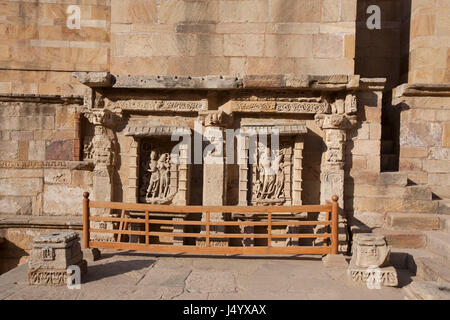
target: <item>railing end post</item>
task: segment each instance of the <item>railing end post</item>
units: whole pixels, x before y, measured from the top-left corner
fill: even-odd
[[[332,204],[332,213],[331,211],[332,219],[332,241],[331,254],[338,254],[338,245],[339,239],[338,232],[338,219],[339,221],[338,214],[338,202],[339,198],[337,195],[333,195],[332,198],[333,203]]]
[[[90,214],[89,199],[89,192],[84,192],[83,195],[83,244],[83,248],[89,248],[90,232],[89,230],[90,226],[90,222],[89,218]]]

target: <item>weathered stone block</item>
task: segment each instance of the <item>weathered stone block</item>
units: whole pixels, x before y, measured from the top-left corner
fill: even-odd
[[[442,142],[442,146],[446,147],[450,147],[450,122],[448,122],[443,124]]]
[[[19,152],[19,145],[17,141],[0,141],[0,159],[3,160],[14,160],[18,158]]]
[[[182,22],[184,23],[188,22],[193,23],[204,23],[210,21],[218,21],[218,2],[214,1],[202,1],[168,0],[164,0],[160,2],[159,18],[161,24],[174,24]]]
[[[47,143],[44,149],[45,151],[45,155],[44,159],[49,160],[69,160],[69,161],[73,160],[73,140],[68,140],[70,141],[55,141]]]
[[[30,253],[28,278],[31,285],[65,285],[70,274],[68,270],[69,266],[76,266],[80,267],[81,274],[87,273],[87,265],[85,260],[83,260],[83,255],[79,241],[79,235],[75,232],[54,232],[36,237],[33,241],[33,248]]]
[[[37,194],[42,191],[42,186],[43,182],[41,178],[20,178],[22,179],[14,178],[7,178],[5,179],[0,179],[0,194],[6,196],[32,196]]]
[[[221,22],[266,22],[268,18],[268,14],[269,10],[268,6],[268,2],[264,0],[243,0],[241,1],[220,1],[219,15]]]
[[[313,53],[313,39],[311,35],[265,35],[265,56],[274,57],[288,57],[305,58],[312,57]]]
[[[233,34],[224,36],[224,56],[262,56],[264,52],[264,35]]]
[[[43,210],[46,214],[55,215],[69,215],[78,216],[82,214],[82,202],[79,200],[85,190],[81,188],[76,187],[72,187],[60,184],[56,184],[54,185],[45,185],[44,192],[43,206]]]
[[[388,213],[386,217],[387,226],[395,229],[404,230],[438,230],[440,227],[440,221],[438,216],[430,214],[418,214],[396,213]]]
[[[402,130],[400,136],[400,146],[412,146],[416,147],[425,146],[440,146],[442,137],[442,127],[439,123],[432,122],[424,124],[422,123],[409,123],[407,124],[402,121]]]
[[[71,182],[71,171],[68,169],[44,169],[44,183],[55,184],[70,184]]]
[[[317,1],[311,0],[274,0],[270,2],[270,21],[277,22],[320,22],[321,18],[321,3]]]
[[[45,143],[47,142],[40,140],[31,140],[33,141],[29,141],[28,155],[28,159],[31,160],[45,160],[45,148],[46,150]]]
[[[385,237],[379,234],[365,233],[360,233],[355,235],[353,242],[352,250],[353,252],[348,271],[348,274],[353,281],[360,282],[364,282],[368,285],[379,286],[394,286],[398,285],[397,274],[394,267],[389,267],[390,249],[387,245]]]
[[[32,197],[21,197],[13,196],[15,197],[5,196],[0,196],[0,214],[17,215],[30,215],[32,212]]]
[[[320,34],[314,36],[313,47],[313,56],[319,58],[343,58],[344,46],[343,36],[331,34]]]

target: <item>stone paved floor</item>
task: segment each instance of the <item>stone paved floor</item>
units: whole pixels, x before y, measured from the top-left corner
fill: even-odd
[[[80,290],[71,290],[66,287],[27,286],[27,264],[14,269],[0,277],[0,299],[157,299],[213,299],[240,300],[267,299],[271,300],[312,299],[404,299],[403,289],[395,288],[369,289],[364,285],[355,284],[348,281],[343,268],[324,268],[319,256],[284,259],[265,258],[183,257],[158,256],[142,253],[123,251],[112,253],[102,252],[102,259],[94,262],[88,262],[89,270]],[[403,287],[411,281],[408,270],[398,270],[400,283],[398,287]]]

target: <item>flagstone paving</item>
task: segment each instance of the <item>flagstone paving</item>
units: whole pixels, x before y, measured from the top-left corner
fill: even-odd
[[[102,260],[88,262],[88,273],[82,281],[81,289],[70,289],[66,287],[28,286],[27,281],[28,264],[22,265],[0,276],[0,299],[80,299],[84,300],[107,299],[176,299],[253,300],[259,299],[282,300],[315,299],[387,299],[391,300],[404,299],[402,287],[412,281],[408,270],[399,270],[399,288],[368,289],[366,285],[351,283],[347,277],[345,268],[325,268],[322,264],[320,257],[283,258],[263,257],[258,258],[202,257],[181,257],[159,256],[143,253],[124,251],[121,252],[102,252]]]

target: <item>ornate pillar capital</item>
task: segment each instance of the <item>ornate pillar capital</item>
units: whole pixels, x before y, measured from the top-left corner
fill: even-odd
[[[199,114],[199,118],[202,123],[207,127],[227,127],[231,125],[233,121],[233,113],[229,114],[221,110],[209,110],[205,111],[200,111]]]
[[[356,115],[338,114],[316,114],[315,117],[316,124],[323,130],[329,129],[333,129],[348,130],[352,128],[356,125],[357,121]]]
[[[95,126],[101,126],[112,129],[116,127],[122,120],[122,109],[114,109],[114,110],[99,108],[93,109],[85,109],[82,111],[85,116],[88,120],[91,123]]]

